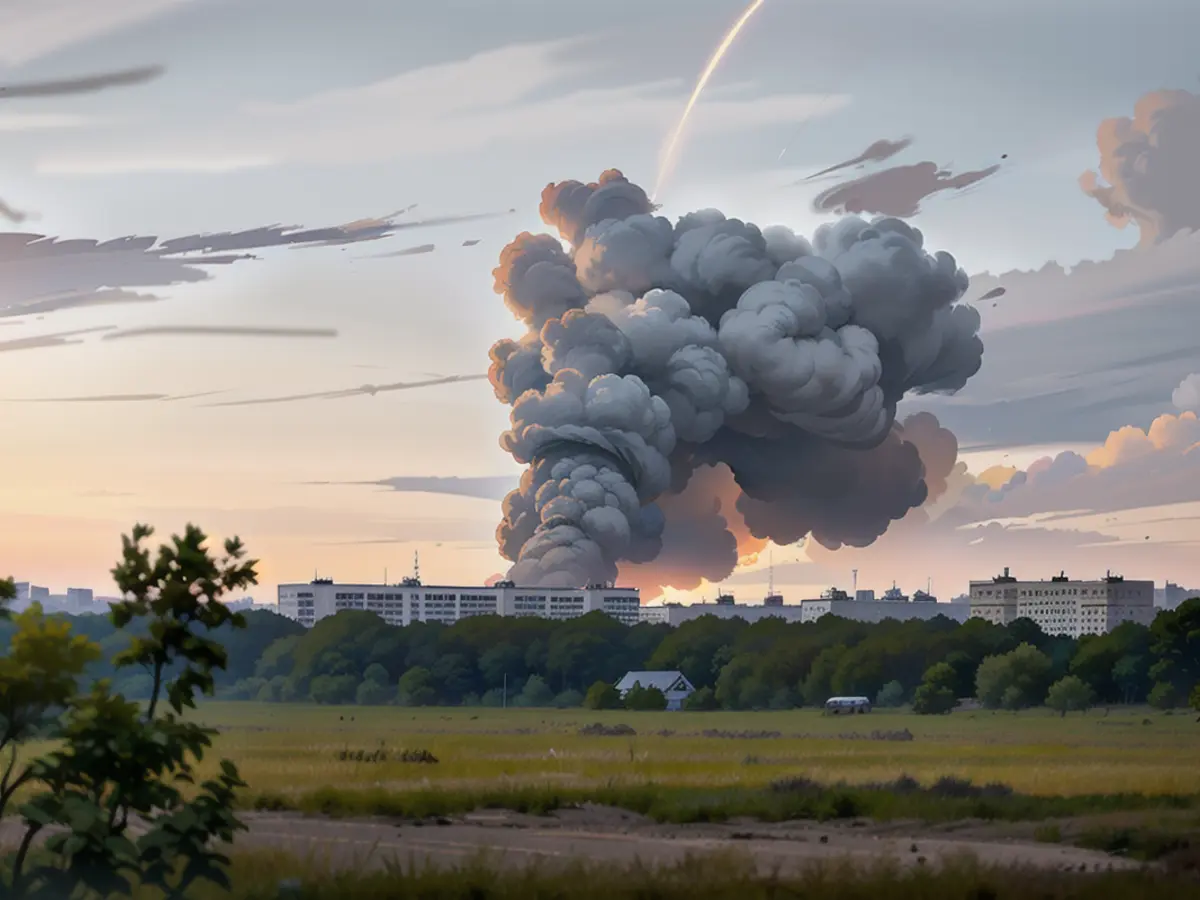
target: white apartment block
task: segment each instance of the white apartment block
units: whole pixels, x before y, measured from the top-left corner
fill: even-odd
[[[1019,618],[1029,618],[1048,634],[1076,637],[1089,634],[1105,634],[1127,620],[1149,626],[1157,611],[1154,604],[1154,583],[1150,581],[1127,581],[1122,577],[1108,574],[1102,579],[1090,581],[1070,580],[1063,573],[1049,580],[1023,581],[1012,576],[1006,566],[1003,574],[988,581],[971,581],[970,586],[970,610],[972,618],[981,618],[998,625],[1007,625]]]
[[[298,584],[278,585],[278,612],[310,628],[320,620],[345,609],[372,611],[391,624],[404,626],[417,622],[437,622],[451,624],[465,618],[482,615],[533,616],[557,620],[568,619],[601,610],[624,624],[633,625],[639,621],[640,595],[637,589],[595,585],[583,589],[520,587],[510,582],[499,582],[492,586],[427,586],[410,577],[398,585],[338,584],[324,578]]]
[[[933,619],[941,615],[960,623],[966,620],[970,612],[969,604],[928,601],[908,601],[851,599],[842,591],[827,591],[823,598],[802,600],[799,604],[785,604],[781,596],[773,595],[760,604],[738,604],[731,595],[724,595],[714,603],[668,604],[663,607],[665,618],[659,617],[654,621],[664,621],[673,626],[707,615],[728,619],[740,618],[750,623],[773,617],[795,622],[814,622],[827,614],[855,621],[877,623],[887,620]]]

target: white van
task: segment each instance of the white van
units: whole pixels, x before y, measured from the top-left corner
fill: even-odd
[[[865,697],[832,697],[827,700],[824,707],[824,713],[833,715],[848,714],[863,714],[869,712],[871,708],[870,700]]]

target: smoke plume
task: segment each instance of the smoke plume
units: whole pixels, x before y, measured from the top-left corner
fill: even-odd
[[[1200,230],[1200,180],[1196,175],[1196,162],[1200,149],[1200,95],[1181,90],[1164,90],[1147,93],[1136,102],[1133,119],[1124,117],[1107,119],[1098,128],[1097,143],[1100,154],[1100,172],[1088,171],[1080,178],[1081,189],[1104,207],[1109,221],[1122,229],[1132,221],[1139,227],[1142,246],[1164,241],[1184,229]]]
[[[546,186],[539,212],[559,236],[521,234],[502,250],[494,275],[496,291],[529,331],[518,340],[502,340],[492,348],[489,376],[496,397],[513,409],[500,445],[526,468],[518,487],[505,498],[497,538],[502,554],[514,563],[507,577],[523,585],[576,585],[628,577],[644,588],[717,580],[770,539],[784,545],[808,536],[828,547],[869,545],[897,520],[947,487],[958,444],[929,414],[896,424],[896,404],[906,393],[954,393],[980,369],[979,313],[961,302],[969,281],[951,255],[926,251],[922,232],[899,220],[846,218],[818,229],[811,242],[782,227],[762,228],[707,208],[673,222],[659,215],[643,189],[612,169],[592,184],[570,181]]]

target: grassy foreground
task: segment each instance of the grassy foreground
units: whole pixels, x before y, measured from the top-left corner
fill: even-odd
[[[751,713],[649,713],[498,709],[410,709],[394,707],[338,707],[244,703],[206,703],[198,716],[221,731],[212,756],[233,758],[254,792],[295,798],[320,789],[355,792],[424,793],[434,790],[469,793],[553,788],[566,792],[648,784],[709,789],[762,787],[797,775],[828,784],[887,783],[905,774],[927,784],[949,775],[979,783],[1003,783],[1022,795],[1052,798],[1097,795],[1200,796],[1200,728],[1193,716],[1124,709],[1063,717],[1040,710],[1018,714],[981,712],[935,717],[883,712],[851,717],[826,717],[813,710]],[[595,722],[633,727],[635,736],[580,735],[580,727]],[[430,751],[437,764],[412,764],[395,758],[401,749]],[[368,755],[381,748],[388,750],[388,760],[368,762],[342,756]]]
[[[235,858],[232,893],[200,887],[188,896],[196,900],[396,900],[419,897],[423,900],[629,900],[747,900],[818,897],[824,900],[1020,900],[1194,900],[1198,887],[1196,881],[1180,874],[1141,872],[1089,874],[986,868],[965,859],[935,871],[923,868],[903,869],[894,865],[861,866],[844,863],[814,866],[791,875],[763,875],[737,854],[699,857],[673,867],[624,869],[582,863],[521,869],[499,867],[484,858],[455,870],[390,867],[376,872],[336,870],[316,860],[301,861],[285,855],[257,854]],[[136,900],[159,900],[155,894],[141,891]]]

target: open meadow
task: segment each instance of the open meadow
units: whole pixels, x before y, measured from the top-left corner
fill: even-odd
[[[649,712],[525,709],[364,707],[208,702],[199,707],[198,718],[221,731],[210,760],[224,755],[236,762],[252,793],[294,797],[320,789],[401,792],[440,790],[450,792],[552,787],[567,790],[652,784],[698,788],[759,787],[790,778],[855,785],[890,782],[905,774],[926,785],[949,775],[977,784],[1002,783],[1021,794],[1047,798],[1122,794],[1200,796],[1200,726],[1193,715],[1124,708],[1062,717],[1042,710],[1012,713],[980,711],[923,717],[898,711],[831,717],[809,709],[774,712]],[[403,751],[429,751],[437,764],[401,761]],[[593,722],[614,733],[631,727],[635,734],[581,734]]]

